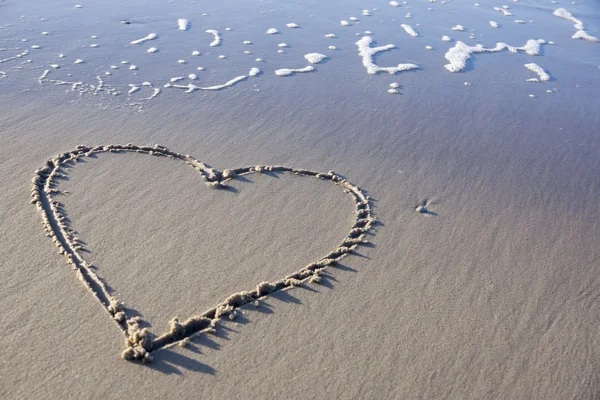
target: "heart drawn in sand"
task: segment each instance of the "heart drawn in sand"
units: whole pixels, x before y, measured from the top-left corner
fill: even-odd
[[[369,202],[369,197],[358,187],[332,171],[322,173],[282,166],[258,166],[230,169],[220,172],[190,156],[174,152],[163,146],[141,146],[126,144],[89,147],[80,145],[73,150],[53,157],[41,168],[35,171],[31,195],[33,203],[40,212],[46,232],[56,245],[60,254],[64,255],[80,279],[116,323],[126,339],[126,347],[122,354],[123,359],[148,361],[152,360],[151,352],[184,339],[196,333],[213,331],[217,321],[224,316],[234,317],[237,308],[281,290],[301,285],[307,280],[318,282],[324,269],[351,253],[358,246],[367,242],[366,235],[375,221]],[[140,329],[141,318],[127,316],[122,302],[113,295],[104,280],[96,273],[95,269],[83,256],[83,245],[75,235],[62,204],[54,196],[61,193],[57,187],[57,180],[64,177],[63,168],[74,165],[81,158],[105,152],[120,153],[139,153],[179,160],[190,166],[200,174],[208,186],[217,189],[227,188],[227,182],[239,175],[272,171],[325,180],[341,187],[354,201],[356,206],[354,223],[350,231],[339,246],[320,259],[277,281],[259,283],[254,290],[235,293],[205,312],[182,321],[175,318],[169,321],[170,330],[158,336],[151,334],[147,328]]]

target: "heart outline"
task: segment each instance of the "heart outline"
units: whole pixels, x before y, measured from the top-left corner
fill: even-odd
[[[198,333],[212,330],[219,319],[224,316],[235,316],[236,310],[244,305],[284,289],[302,285],[306,280],[318,281],[324,269],[352,253],[357,246],[368,243],[365,238],[376,220],[371,209],[369,196],[357,186],[332,171],[325,174],[303,169],[280,166],[256,166],[225,170],[220,172],[189,155],[184,155],[157,144],[153,146],[140,146],[129,143],[125,145],[112,145],[91,147],[80,145],[73,150],[58,155],[48,160],[42,168],[36,170],[32,182],[31,201],[42,215],[42,223],[46,231],[58,248],[58,253],[67,257],[67,262],[76,272],[77,276],[100,303],[121,330],[126,340],[126,347],[120,356],[128,360],[152,361],[151,353]],[[52,194],[58,194],[56,179],[64,177],[60,170],[71,162],[76,163],[80,158],[106,152],[121,153],[134,152],[177,159],[193,167],[211,188],[227,188],[227,182],[238,175],[268,171],[287,173],[327,180],[344,188],[344,192],[351,194],[356,206],[354,224],[340,246],[332,251],[326,256],[275,282],[261,282],[254,291],[244,291],[232,294],[227,299],[201,314],[190,317],[182,323],[176,317],[169,321],[170,330],[153,339],[148,328],[139,329],[141,320],[139,316],[128,318],[121,301],[111,293],[104,281],[94,270],[94,266],[88,263],[80,252],[85,249],[75,236],[61,202],[53,198]]]

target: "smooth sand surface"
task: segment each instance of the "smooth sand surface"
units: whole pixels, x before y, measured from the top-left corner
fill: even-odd
[[[572,38],[573,24],[551,14],[559,5],[521,1],[509,4],[513,17],[505,17],[488,4],[479,7],[425,2],[408,9],[374,1],[300,7],[296,4],[243,2],[238,11],[256,14],[247,26],[239,13],[207,6],[208,24],[177,1],[156,25],[144,26],[135,19],[154,13],[116,9],[114,18],[83,27],[82,37],[123,18],[132,19],[135,32],[114,34],[126,43],[157,30],[156,55],[139,48],[137,57],[165,56],[173,61],[161,75],[158,66],[131,59],[158,87],[189,70],[176,63],[183,51],[167,50],[179,35],[195,34],[200,52],[210,51],[210,36],[200,29],[215,29],[223,34],[223,48],[206,64],[216,85],[248,71],[256,57],[264,58],[263,74],[217,92],[166,90],[140,107],[125,96],[131,80],[113,77],[121,95],[72,93],[67,86],[41,85],[36,81],[50,60],[40,58],[18,70],[20,60],[0,64],[8,76],[0,80],[0,141],[2,152],[0,163],[0,325],[0,397],[9,399],[164,398],[323,398],[472,399],[495,398],[538,399],[599,398],[600,322],[599,172],[600,44]],[[185,347],[173,346],[153,352],[154,362],[147,364],[122,360],[123,335],[44,233],[39,212],[29,202],[33,172],[54,155],[84,144],[90,146],[113,143],[160,144],[203,161],[220,171],[232,167],[279,164],[326,172],[333,169],[367,192],[379,222],[369,236],[371,242],[326,271],[321,283],[280,291],[242,309],[236,320],[220,320],[215,334],[195,334]],[[338,187],[318,180],[288,175],[256,174],[231,182],[236,191],[209,190],[192,170],[170,159],[134,154],[103,154],[75,165],[60,184],[62,202],[100,275],[123,301],[147,320],[153,333],[164,333],[171,318],[201,314],[237,290],[253,290],[260,281],[278,279],[325,255],[345,237],[352,224],[354,205]],[[537,57],[513,53],[475,54],[461,73],[446,72],[444,54],[460,40],[475,46],[468,38],[472,28],[487,48],[503,41],[518,47],[534,37],[552,41]],[[370,76],[359,58],[355,32],[373,31],[378,46],[394,43],[398,48],[376,56],[379,66],[416,63],[420,70]],[[93,51],[105,52],[81,65],[80,76],[71,64],[51,72],[96,85],[95,75],[124,59],[128,50],[105,43]],[[600,8],[588,0],[564,7],[585,22],[588,33],[598,36]],[[309,52],[322,52],[330,58],[316,66],[316,72],[280,78],[273,71],[302,64]],[[535,61],[553,77],[548,83],[525,82],[536,75],[523,66]],[[0,7],[12,24],[24,12],[6,0]],[[7,40],[20,41],[29,24],[5,29]],[[65,24],[94,5],[67,6]],[[36,21],[35,32],[49,30],[48,40],[57,40],[61,25],[45,28]],[[247,63],[240,61],[243,39],[255,42]],[[399,23],[407,23],[419,30],[419,38],[408,37]],[[240,36],[237,47],[228,47],[227,27]],[[291,45],[278,62],[277,42]],[[177,18],[190,20],[188,31],[178,30]],[[386,93],[392,82],[399,82],[399,95]],[[456,24],[465,25],[465,33],[450,30]],[[361,16],[361,10],[375,8],[371,17]],[[488,25],[492,17],[501,25],[497,30]],[[423,203],[429,214],[414,212]],[[277,26],[278,36],[263,33]],[[514,24],[515,18],[536,23]],[[340,50],[325,53],[332,43]],[[301,28],[285,28],[292,21]]]

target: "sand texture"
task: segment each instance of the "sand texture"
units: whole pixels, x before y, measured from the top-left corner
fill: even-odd
[[[600,113],[600,43],[572,38],[575,31],[600,38],[600,6],[588,0],[565,4],[528,0],[500,3],[336,1],[307,3],[246,0],[233,4],[179,1],[148,5],[138,1],[77,4],[61,0],[38,1],[34,10],[26,2],[0,1],[0,149],[0,326],[0,399],[247,398],[331,399],[592,399],[600,398],[600,183]],[[311,71],[278,75],[276,71],[306,68]]]

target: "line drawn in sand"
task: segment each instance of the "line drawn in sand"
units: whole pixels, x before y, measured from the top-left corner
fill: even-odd
[[[271,294],[290,288],[301,286],[307,282],[319,283],[327,267],[335,264],[348,255],[353,253],[358,246],[369,243],[366,237],[376,220],[372,212],[369,196],[361,189],[333,171],[323,173],[282,166],[256,166],[228,169],[221,172],[190,156],[172,151],[161,145],[143,146],[128,144],[89,147],[80,145],[73,150],[54,156],[35,172],[32,181],[31,202],[40,213],[47,236],[51,238],[58,249],[59,254],[64,255],[79,279],[100,303],[124,335],[126,346],[121,355],[123,359],[151,362],[153,358],[151,353],[176,343],[184,344],[188,337],[198,333],[214,333],[216,325],[221,318],[235,319],[240,307],[257,301]],[[84,243],[76,236],[63,204],[57,198],[61,193],[58,187],[58,180],[67,178],[65,172],[83,158],[108,152],[121,154],[136,153],[165,157],[183,162],[198,172],[209,187],[217,189],[228,189],[227,183],[241,175],[266,172],[285,173],[328,181],[338,186],[350,196],[355,205],[355,218],[351,229],[339,246],[320,259],[277,281],[258,283],[255,289],[234,293],[211,309],[182,321],[176,317],[169,321],[170,330],[156,337],[146,328],[140,328],[142,321],[139,316],[128,316],[123,302],[118,299],[96,271],[96,267],[86,261]]]

